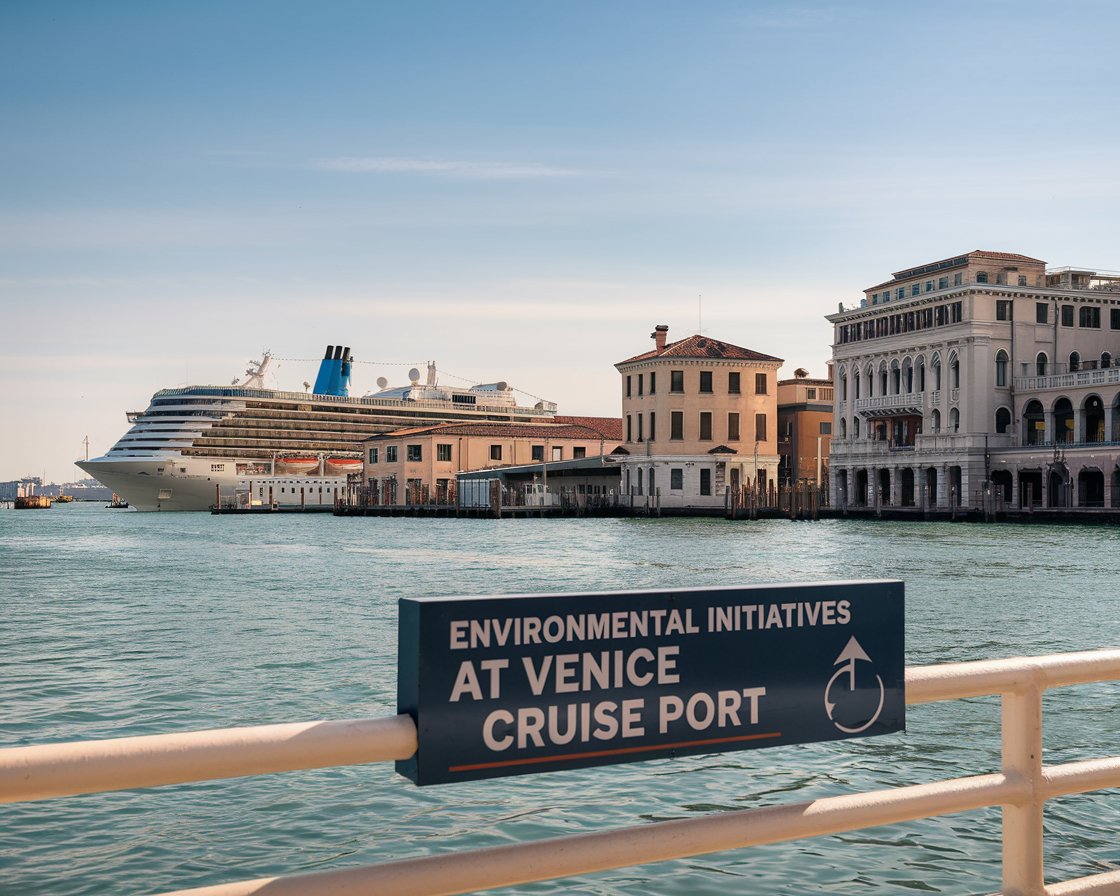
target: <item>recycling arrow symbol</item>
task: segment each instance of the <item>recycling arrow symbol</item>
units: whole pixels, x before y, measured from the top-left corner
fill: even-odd
[[[873,662],[853,635],[834,663],[837,668],[826,686],[824,693],[824,703],[827,716],[840,731],[851,734],[859,733],[870,727],[878,718],[884,706],[885,692],[883,681],[879,675],[875,675],[879,690],[878,705],[869,719],[861,725],[850,727],[843,724],[837,719],[835,713],[838,703],[830,698],[834,686],[844,689],[846,684],[846,694],[855,694],[857,690],[856,678],[857,662]],[[846,675],[846,683],[842,680]]]

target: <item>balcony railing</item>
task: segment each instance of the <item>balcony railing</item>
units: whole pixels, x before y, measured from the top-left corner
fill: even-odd
[[[1095,386],[1120,383],[1120,367],[1082,369],[1072,372],[1053,372],[1051,367],[1046,368],[1052,372],[1045,375],[1023,375],[1015,378],[1015,389],[1020,392],[1030,392]]]

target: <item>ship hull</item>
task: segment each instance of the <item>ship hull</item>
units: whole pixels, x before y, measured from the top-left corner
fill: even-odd
[[[140,511],[206,511],[215,503],[220,492],[222,496],[233,497],[237,480],[235,473],[221,473],[209,471],[214,459],[206,458],[204,464],[192,458],[173,457],[159,458],[121,458],[102,457],[80,462],[76,465]],[[234,465],[231,461],[224,465],[233,470]]]

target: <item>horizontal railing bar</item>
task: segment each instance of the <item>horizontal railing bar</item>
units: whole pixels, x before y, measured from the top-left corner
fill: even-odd
[[[1120,786],[1120,757],[1104,758],[1078,761],[1054,766],[1043,766],[1042,779],[1039,789],[1039,798],[1045,800],[1064,795],[1086,792]]]
[[[1046,896],[1120,896],[1120,870],[1117,870],[1049,885],[1045,889]]]
[[[307,896],[328,892],[336,896],[368,894],[379,896],[446,896],[766,844],[849,831],[1014,802],[1029,797],[1029,782],[1016,776],[990,774],[763,808],[714,814],[700,818],[669,821],[539,841],[298,876],[252,880],[179,891],[172,896],[247,896],[261,892],[273,896]]]
[[[1048,688],[1108,680],[1120,678],[1120,649],[1106,649],[1046,656],[1027,657],[914,667],[907,668],[905,675],[906,700],[908,704],[915,704],[1004,693],[1015,693],[1031,687]]]
[[[287,771],[407,759],[417,751],[416,727],[408,715],[384,718],[305,722],[10,748],[0,750],[0,803],[12,802]]]

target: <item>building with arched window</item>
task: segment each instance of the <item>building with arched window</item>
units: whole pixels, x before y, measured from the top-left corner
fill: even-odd
[[[724,507],[728,488],[757,487],[767,492],[776,486],[779,463],[777,399],[777,375],[782,359],[697,334],[673,343],[667,341],[668,326],[658,325],[652,335],[655,348],[614,365],[621,375],[625,448],[629,455],[623,458],[622,485],[624,494],[653,495],[664,509],[712,509]]]
[[[1120,273],[1070,268],[1047,269],[1044,261],[1015,253],[977,251],[896,272],[891,280],[866,289],[860,304],[827,317],[834,327],[833,364],[836,400],[830,462],[832,502],[837,506],[886,505],[939,508],[981,506],[989,495],[1009,507],[1120,507],[1120,369],[1112,364],[1120,343]]]

